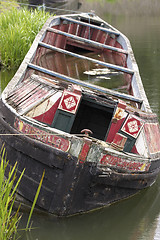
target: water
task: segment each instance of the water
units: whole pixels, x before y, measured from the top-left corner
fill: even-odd
[[[64,219],[59,219],[54,217],[37,214],[33,215],[33,227],[39,227],[27,234],[22,236],[22,239],[35,240],[40,240],[44,239],[51,240],[90,240],[88,239],[97,240],[101,239],[110,240],[160,240],[160,175],[159,177],[154,185],[148,189],[142,191],[128,199],[112,205],[106,208],[91,213]],[[104,1],[91,2],[83,1],[80,10],[88,11],[89,8],[95,10],[102,19],[106,20],[125,34],[130,39],[138,65],[146,93],[153,111],[157,113],[160,120],[160,69],[159,65],[160,61],[160,49],[159,45],[160,33],[160,15],[157,14],[157,7],[154,11],[146,13],[141,16],[138,14],[135,15],[135,8],[131,17],[128,13],[124,16],[119,15],[117,16],[106,14],[108,4]],[[12,76],[13,76],[14,72],[4,72],[0,72],[1,89],[2,90]],[[25,224],[25,220],[26,214],[24,214],[23,224]],[[113,5],[110,4],[109,7],[114,9]],[[117,7],[115,4],[115,10]]]
[[[131,198],[112,205],[104,209],[100,210],[87,214],[72,217],[64,219],[51,218],[43,216],[34,215],[33,220],[33,225],[39,227],[37,230],[33,230],[27,235],[28,239],[38,239],[36,240],[44,239],[51,240],[49,239],[62,240],[82,240],[80,239],[87,240],[91,239],[94,240],[104,239],[107,240],[146,240],[159,239],[160,233],[160,218],[159,214],[160,206],[160,191],[159,193],[160,183],[159,185],[160,177],[158,182],[150,188],[142,191]]]

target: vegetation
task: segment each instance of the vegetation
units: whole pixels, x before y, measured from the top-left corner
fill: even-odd
[[[19,66],[30,47],[35,37],[40,30],[47,19],[49,18],[50,14],[43,11],[22,9],[12,8],[11,12],[8,10],[1,12],[0,17],[0,51],[1,61],[2,65],[8,68],[14,68]]]
[[[9,172],[8,177],[9,178],[5,179],[5,172],[8,164],[6,161],[5,152],[5,148],[3,147],[1,151],[1,155],[2,155],[1,159],[0,170],[0,238],[1,240],[5,240],[10,239],[17,234],[17,228],[21,217],[19,215],[19,207],[17,211],[13,213],[13,207],[15,200],[15,192],[21,179],[23,175],[23,171],[14,188],[14,184],[16,177],[16,163],[14,166]]]
[[[6,10],[12,9],[14,7],[18,7],[18,3],[14,0],[11,0],[7,1],[0,1],[0,12],[2,12]]]
[[[15,212],[13,209],[14,205],[16,196],[15,194],[22,178],[25,170],[24,169],[20,176],[17,180],[16,171],[16,164],[15,164],[12,169],[11,167],[8,174],[8,178],[5,178],[5,173],[9,167],[8,163],[6,160],[6,152],[4,146],[3,146],[0,152],[1,157],[0,170],[0,240],[3,240],[18,239],[18,227],[22,214],[21,216],[19,212],[20,210],[20,205],[19,207]],[[33,211],[40,191],[42,184],[44,176],[44,172],[43,174],[34,200],[28,219],[28,221],[26,227],[27,228],[23,230],[29,230],[30,228],[30,222]]]

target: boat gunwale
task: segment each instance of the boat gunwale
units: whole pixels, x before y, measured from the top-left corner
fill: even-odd
[[[104,154],[108,153],[114,156],[120,156],[127,159],[132,159],[133,161],[144,162],[149,162],[156,161],[156,159],[152,160],[151,159],[150,157],[147,158],[143,156],[132,153],[121,151],[118,149],[113,148],[110,144],[101,140],[88,136],[89,137],[87,138],[92,140],[92,144],[94,144],[97,146],[99,146]],[[26,123],[30,123],[32,127],[36,127],[44,131],[47,131],[48,135],[52,135],[59,136],[63,138],[71,141],[74,139],[80,140],[80,141],[84,142],[85,135],[78,136],[78,134],[73,134],[67,133],[55,128],[49,126],[30,118],[31,117],[18,116],[19,121],[23,121]],[[29,141],[38,142],[36,143],[44,146],[44,149],[46,145],[48,147],[46,148],[56,149],[54,150],[63,152],[62,150],[58,149],[53,146],[49,145],[47,145],[43,142],[37,139],[31,137],[28,135],[35,135],[35,133],[33,134],[26,134],[21,132],[17,129],[12,126],[8,125],[7,123],[0,114],[1,121],[3,125],[7,128],[9,132],[14,132],[12,135],[19,138],[29,139]],[[101,167],[109,167],[102,164],[101,163]],[[68,151],[64,153],[69,153]],[[6,135],[7,137],[7,134],[3,134]]]

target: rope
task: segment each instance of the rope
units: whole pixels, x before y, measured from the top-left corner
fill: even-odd
[[[20,136],[18,135],[27,136],[36,136],[34,135],[44,136],[49,135],[62,136],[62,134],[48,133],[43,134],[39,133],[40,134],[35,133],[31,134],[27,133],[29,134],[21,133],[14,134],[10,133],[10,134],[5,133],[7,134],[3,133],[5,134],[0,134],[0,136]],[[70,135],[77,136],[83,136],[83,137],[86,135],[82,134],[72,134]]]
[[[22,3],[17,2],[18,5],[24,5],[25,6],[38,8],[39,10],[42,9],[45,11],[46,9],[50,10],[54,10],[59,11],[57,10],[65,11],[73,13],[83,13],[80,11],[71,10],[62,8],[57,8],[47,7],[44,2],[42,5],[36,5],[32,4]],[[12,4],[15,2],[1,0],[1,2],[9,3],[13,3]]]

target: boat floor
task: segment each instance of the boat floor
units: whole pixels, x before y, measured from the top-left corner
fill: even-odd
[[[98,64],[82,59],[65,55],[66,54],[51,51],[46,54],[43,55],[40,60],[40,66],[45,68],[73,78],[93,84],[110,89],[114,90],[118,90],[120,92],[129,94],[128,93],[128,84],[125,79],[123,73],[101,66]],[[91,57],[95,59],[100,60],[104,62],[113,63],[113,52],[112,54],[108,52],[108,54],[99,53],[84,51],[86,50],[81,50],[80,54],[82,54],[87,57]]]

